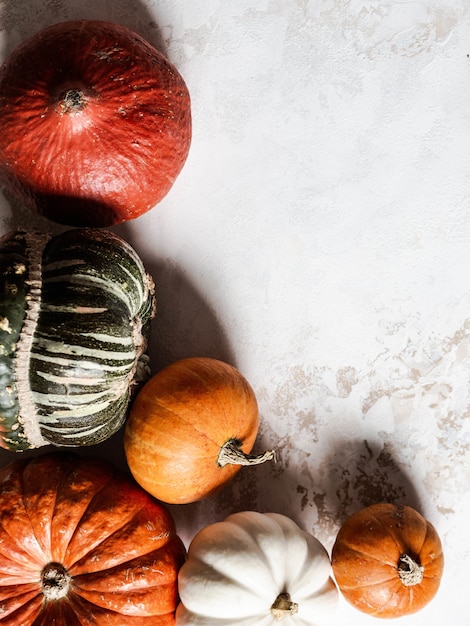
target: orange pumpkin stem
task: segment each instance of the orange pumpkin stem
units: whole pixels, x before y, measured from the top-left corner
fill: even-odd
[[[298,603],[292,602],[289,593],[281,593],[276,599],[272,606],[270,610],[272,615],[275,620],[279,621],[285,617],[293,615],[298,613]]]
[[[41,578],[42,588],[42,592],[46,600],[58,600],[67,596],[71,581],[71,576],[61,564],[57,563],[50,563],[44,567]]]
[[[269,450],[257,455],[251,455],[244,452],[241,448],[241,442],[234,439],[230,439],[221,447],[217,462],[220,467],[223,467],[228,464],[240,465],[247,466],[260,464],[272,459],[275,457],[275,450]]]
[[[400,558],[398,566],[398,574],[404,586],[413,586],[421,583],[423,579],[424,567],[418,563],[411,557],[407,554],[403,554]]]

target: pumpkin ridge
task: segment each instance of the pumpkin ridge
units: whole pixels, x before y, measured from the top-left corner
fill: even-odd
[[[399,551],[400,555],[405,554],[417,557],[421,551],[426,541],[428,534],[429,529],[426,520],[422,519],[424,523],[424,530],[422,543],[419,550],[415,550],[411,549],[409,543],[404,541],[405,537],[405,533],[403,533],[403,541],[396,535],[395,528],[391,529],[383,523],[383,521],[378,518],[374,515],[370,516],[379,523],[381,527],[385,529],[390,537],[392,537]],[[396,509],[406,509],[406,507],[394,505]]]
[[[228,442],[233,442],[240,450],[243,454],[243,449],[242,447],[246,440],[246,436],[242,437],[238,434],[240,433],[236,433],[231,435],[221,444],[215,441],[211,438],[210,440],[214,442],[218,446],[222,449]],[[228,433],[229,430],[232,426],[231,421],[229,417],[226,412],[225,407],[220,408],[220,400],[221,399],[217,398],[217,405],[219,409],[219,414],[223,414],[225,418],[225,428]],[[206,380],[196,371],[191,370],[195,376],[203,382]],[[246,405],[247,397],[243,395],[243,399]],[[242,374],[239,372],[240,376],[243,381],[245,380]],[[253,426],[250,422],[250,430]],[[206,387],[208,386],[206,382]],[[224,362],[224,366],[226,365]]]
[[[23,557],[20,561],[18,555],[9,554],[4,552],[0,552],[0,559],[5,561],[10,562],[16,566],[20,564],[22,568],[27,569],[33,576],[37,571],[36,560],[36,556],[27,551],[22,545],[18,544],[17,540],[2,524],[0,527],[1,531],[10,538],[12,542],[19,550],[19,551]],[[0,575],[4,573],[0,568]],[[12,575],[8,571],[8,576]]]
[[[265,551],[259,543],[253,536],[249,531],[250,530],[246,528],[241,524],[236,524],[226,519],[227,524],[230,524],[239,530],[242,530],[245,536],[245,541],[248,540],[250,545],[256,550],[257,557],[261,559],[267,571],[270,573],[274,586],[277,586],[276,582],[272,576],[272,571],[271,564]],[[243,588],[249,589],[249,588],[243,585]],[[278,589],[279,593],[284,589]]]
[[[20,491],[24,509],[27,517],[30,523],[31,531],[35,538],[38,544],[42,549],[45,553],[48,552],[49,559],[52,560],[52,546],[43,546],[36,535],[34,528],[34,524],[27,506],[26,506],[24,494],[26,493],[25,489],[26,483],[24,475],[26,470],[28,466],[28,462],[23,466],[23,470],[19,476],[21,484],[21,488]],[[54,505],[49,508],[51,513],[49,521],[48,519],[49,536],[49,540],[51,540],[51,535],[50,530],[55,508],[56,503],[57,499],[57,490],[53,490],[54,492]],[[59,484],[63,482],[62,471],[61,476]]]
[[[14,367],[18,400],[18,421],[24,432],[26,440],[30,447],[40,447],[47,444],[41,433],[39,425],[36,418],[37,414],[36,407],[31,392],[29,381],[30,367],[34,341],[34,336],[37,328],[40,314],[42,277],[42,259],[45,248],[50,239],[50,235],[32,234],[24,233],[25,247],[25,256],[29,264],[29,269],[27,282],[29,286],[29,296],[26,300],[25,312],[22,327],[16,349],[14,360]]]
[[[394,561],[390,560],[384,560],[383,555],[378,556],[367,552],[363,550],[358,547],[353,547],[348,542],[347,546],[347,550],[351,553],[358,555],[359,557],[366,558],[371,560],[376,561],[387,566],[396,568],[398,564]]]
[[[375,613],[371,614],[375,616],[380,617],[384,611],[388,611],[391,604],[393,609],[397,604],[396,599],[396,595],[398,591],[403,594],[403,589],[407,589],[408,593],[405,601],[403,597],[398,598],[400,599],[399,605],[404,605],[408,607],[412,605],[413,587],[404,587],[401,582],[399,578],[397,579],[399,584],[392,595],[391,593],[389,600],[383,604],[377,610]],[[374,585],[369,586],[373,587]],[[407,614],[409,611],[406,611]]]
[[[11,563],[16,566],[20,564],[22,568],[29,570],[30,575],[36,576],[37,572],[37,566],[32,566],[30,561],[34,558],[29,553],[25,552],[23,554],[29,558],[25,561],[19,562],[16,556],[7,554],[3,552],[0,552],[0,560],[9,561],[7,562]],[[2,526],[1,529],[6,534],[13,540],[13,537]],[[0,578],[6,573],[2,570],[0,565]],[[9,573],[8,571],[7,576],[15,576],[17,575]],[[27,584],[25,583],[14,583],[17,584]]]
[[[75,626],[89,626],[90,623],[89,618],[90,614],[96,616],[98,620],[106,620],[98,622],[109,624],[112,626],[122,626],[123,620],[128,624],[155,626],[174,626],[174,609],[166,612],[142,615],[137,614],[131,615],[110,607],[97,604],[91,597],[86,597],[75,590],[69,600],[71,606],[74,613],[74,617],[77,616],[79,620]],[[41,623],[40,626],[49,626],[49,624]],[[159,617],[158,625],[154,620]],[[149,593],[148,589],[145,593]]]
[[[138,626],[144,625],[155,626],[155,615],[150,615],[130,617],[109,608],[105,609],[92,603],[91,601],[78,594],[73,594],[70,598],[70,606],[79,621],[72,626],[85,626],[90,624],[90,615],[97,620],[104,618],[110,626],[122,626],[122,619],[125,618],[127,624]],[[157,626],[174,626],[174,621],[172,613],[161,614],[162,620]],[[49,626],[49,624],[42,623],[37,626]],[[162,621],[168,615],[168,621]]]
[[[135,509],[130,517],[128,517],[118,526],[114,528],[112,532],[108,532],[105,537],[96,543],[88,550],[80,554],[79,558],[72,563],[69,564],[68,569],[71,570],[75,567],[82,561],[90,558],[90,555],[104,543],[113,537],[117,533],[122,532],[145,508],[147,503],[143,503],[140,507]],[[85,517],[96,496],[108,486],[110,482],[115,479],[114,475],[108,482],[99,489],[90,501],[87,507],[76,526],[76,531],[81,526],[83,518]],[[155,550],[154,546],[150,551],[141,553],[140,556],[145,556]],[[69,546],[76,534],[75,530],[69,542]],[[138,558],[137,556],[132,558]]]
[[[115,474],[110,474],[106,481],[100,487],[93,490],[93,495],[89,497],[88,502],[82,511],[80,517],[75,517],[73,521],[74,527],[66,543],[62,547],[62,552],[60,562],[67,565],[68,570],[74,563],[69,562],[69,548],[78,528],[80,528],[83,518],[94,497],[102,490],[107,487],[114,478]],[[53,516],[55,518],[58,516],[57,507],[58,502],[65,501],[71,496],[62,493],[61,485],[62,486],[68,487],[68,476],[75,474],[78,469],[71,467],[70,470],[58,486]],[[80,474],[78,474],[77,480],[82,480]],[[91,491],[90,486],[89,489]]]
[[[194,377],[204,384],[204,387],[210,392],[211,390],[206,378],[193,369],[184,365],[184,362],[182,365],[186,371],[191,373]],[[225,426],[228,430],[228,417],[224,407],[221,408],[219,401],[216,402],[218,409],[220,415],[224,415]],[[219,445],[221,444],[216,444]]]
[[[31,560],[36,563],[36,557],[29,552],[23,544],[18,544],[17,537],[14,536],[4,527],[3,520],[0,516],[0,526],[1,532],[4,532],[11,540],[14,545],[18,547],[20,553],[24,554],[26,558],[26,563],[21,563],[22,567],[28,567],[30,559]],[[15,463],[16,470],[15,474],[17,478],[20,489],[15,485],[15,493],[20,496],[19,501],[24,511],[26,517],[30,522],[30,519],[25,509],[24,500],[22,496],[21,489],[22,483],[21,479],[22,475],[22,471],[27,463],[26,459]],[[1,551],[1,557],[18,564],[15,555],[5,554]],[[31,534],[36,538],[31,527]]]
[[[391,530],[388,526],[384,524],[382,520],[375,515],[371,514],[370,517],[375,520],[378,525],[382,527],[386,532],[387,536],[391,537],[395,544],[400,555],[407,552],[408,546],[403,543],[405,542],[400,541],[393,529]]]
[[[383,603],[373,611],[367,611],[370,616],[377,617],[382,617],[383,611],[388,612],[391,604],[394,609],[396,606],[396,595],[399,589],[401,594],[404,588],[398,577],[393,577],[387,580],[371,584],[366,582],[364,585],[356,584],[352,587],[344,584],[341,585],[341,590],[354,592],[359,589],[359,590],[366,589],[363,596],[360,596],[359,601],[351,600],[350,601],[356,608],[360,608],[365,603],[367,606],[367,588],[372,590],[376,587],[381,587],[388,582],[389,584],[396,583],[396,587],[390,595],[387,601]],[[407,588],[408,592],[407,599],[405,603],[407,606],[410,605],[410,597],[413,593],[411,587]],[[400,598],[400,605],[404,604],[403,598]]]
[[[226,520],[226,524],[231,524],[239,530],[242,530],[252,546],[256,549],[257,554],[262,560],[266,567],[268,572],[272,573],[271,563],[266,552],[262,547],[259,542],[255,540],[249,529],[244,527],[242,523],[229,522],[231,520]],[[267,514],[266,518],[262,518],[263,525],[267,522],[271,524],[270,528],[266,530],[266,525],[263,529],[264,534],[266,535],[270,532],[275,532],[279,532],[279,536],[283,538],[287,542],[283,530],[276,521]],[[276,581],[272,578],[274,585],[277,586]],[[278,589],[279,593],[287,589]]]
[[[160,397],[157,403],[167,411],[171,413],[184,424],[192,427],[198,435],[203,437],[211,442],[216,446],[220,448],[229,441],[234,440],[241,446],[246,441],[235,434],[228,437],[222,444],[218,441],[217,441],[206,432],[198,428],[196,424],[185,419],[173,409],[167,407],[165,403],[163,403]],[[205,388],[208,392],[212,401],[211,387],[206,378],[194,369],[187,366],[182,362],[180,366],[185,369],[185,371],[201,382],[202,382]],[[224,415],[225,420],[225,428],[228,432],[229,424],[229,419],[224,407],[221,408],[218,400],[217,404],[219,411],[218,415]]]
[[[134,580],[126,577],[126,584],[122,585],[118,588],[113,589],[113,593],[126,593],[127,591],[137,593],[145,589],[161,588],[162,584],[170,586],[176,577],[174,571],[171,567],[175,561],[182,558],[185,554],[185,549],[177,535],[173,535],[169,541],[163,546],[160,546],[141,554],[96,570],[89,572],[84,572],[73,575],[74,588],[79,595],[89,591],[103,591],[98,586],[98,589],[93,581],[90,585],[90,579],[101,577],[106,572],[107,577],[113,579],[116,573],[120,572],[124,566],[135,567],[143,569],[149,566],[145,564],[140,566],[138,562],[155,554],[157,558],[162,556],[158,553],[165,550],[165,556],[169,557],[168,561],[162,561],[161,566],[163,571],[159,571],[166,582],[161,582],[161,578],[149,585],[147,580],[137,580],[134,585]],[[174,558],[171,553],[178,548],[179,550],[179,556]]]
[[[374,582],[370,582],[370,580],[366,580],[361,583],[355,581],[354,584],[341,583],[341,590],[353,591],[357,589],[369,589],[375,587],[379,587],[387,583],[395,582],[396,581],[400,582],[398,575],[391,575],[379,581]]]
[[[18,606],[9,611],[7,607],[6,612],[2,613],[2,623],[6,618],[8,619],[7,626],[15,626],[24,623],[23,618],[25,615],[32,624],[34,619],[38,617],[42,609],[43,601],[39,585],[35,594],[30,596],[25,603],[19,602]],[[19,620],[18,616],[19,613]]]
[[[223,522],[227,529],[232,528],[232,532],[235,530],[238,536],[241,530],[243,534],[243,539],[248,545],[250,549],[246,551],[250,553],[256,549],[256,558],[261,560],[265,569],[270,576],[277,593],[281,593],[284,589],[279,587],[273,577],[271,565],[265,552],[260,545],[254,538],[249,529],[240,524],[231,521],[227,519]],[[235,573],[231,576],[226,570],[222,571],[209,560],[198,555],[191,554],[191,560],[211,570],[216,573],[218,577],[223,578],[241,589],[253,593],[253,588]],[[216,540],[216,551],[225,546],[220,538]],[[209,536],[209,532],[200,535],[203,537]],[[211,557],[212,553],[210,550],[207,554]],[[272,602],[276,599],[273,597]],[[246,617],[250,617],[248,614]]]
[[[64,560],[68,560],[67,557],[69,554],[69,548],[76,536],[76,534],[80,529],[83,520],[89,512],[89,509],[92,505],[95,499],[102,491],[108,487],[111,482],[115,479],[115,476],[111,476],[107,482],[98,489],[88,503],[80,518],[76,522],[74,531],[69,539],[66,549],[66,555]],[[81,554],[77,559],[72,562],[69,562],[68,569],[71,570],[80,561],[88,556],[110,536],[125,527],[129,520],[125,520],[122,525],[115,529],[112,534],[107,534],[104,538],[95,544],[88,551]]]
[[[34,531],[34,527],[31,523],[31,519],[25,505],[23,489],[23,483],[22,478],[24,469],[27,464],[27,460],[18,466],[18,470],[16,474],[18,479],[18,484],[15,491],[18,498],[17,502],[21,506],[25,520],[29,522],[28,534],[33,538],[38,550],[44,558],[45,563],[48,555],[44,552],[44,547],[39,542]],[[38,558],[38,554],[30,551],[24,542],[18,544],[18,537],[11,534],[11,532],[5,527],[1,518],[0,519],[0,526],[2,530],[12,541],[18,547],[20,552],[25,554],[34,563],[39,563]],[[8,555],[4,555],[9,560],[11,560]]]
[[[186,426],[190,426],[195,432],[199,436],[204,438],[212,443],[216,446],[220,448],[221,444],[209,435],[202,427],[200,428],[193,422],[183,418],[180,414],[173,409],[168,407],[165,403],[162,402],[160,398],[158,400],[158,406],[162,407],[166,411],[172,415],[173,415],[175,419]],[[199,457],[202,458],[212,458],[212,454],[208,457]]]
[[[437,533],[434,527],[428,522],[426,522],[426,532],[424,536],[423,541],[421,545],[417,551],[417,555],[421,556],[424,549],[425,544],[429,541],[434,543]],[[442,544],[440,544],[440,549],[439,553],[434,553],[434,556],[431,562],[436,561],[440,558],[443,558]],[[434,576],[426,576],[425,573],[429,564],[425,559],[425,563],[421,562],[421,565],[425,566],[424,569],[423,576],[429,578],[434,578]]]
[[[206,568],[208,568],[217,574],[218,579],[221,580],[228,581],[228,583],[232,584],[238,588],[251,593],[253,592],[253,588],[247,584],[244,584],[244,581],[238,578],[234,575],[230,575],[226,572],[222,572],[211,563],[208,563],[207,561],[197,557],[192,557],[192,560],[196,563],[202,564]],[[246,617],[251,617],[251,615],[247,615]]]
[[[55,484],[54,493],[54,503],[50,507],[50,518],[48,522],[50,530],[50,539],[52,545],[52,521],[56,516],[56,509],[61,493],[61,487],[70,484],[70,475],[73,475],[77,470],[73,463],[74,457],[74,453],[61,451],[59,452],[52,452],[51,455],[62,459],[59,478]],[[45,546],[40,543],[35,533],[30,512],[24,503],[27,489],[25,489],[26,483],[24,479],[24,472],[34,460],[24,463],[23,470],[19,476],[21,483],[21,488],[20,492],[26,516],[30,522],[32,532],[39,546],[44,550]],[[54,560],[54,545],[47,548],[49,560]],[[106,486],[113,477],[111,475],[108,482],[103,485],[94,493],[97,493]],[[83,514],[76,522],[75,529],[80,525]],[[65,462],[66,458],[70,460],[68,467]],[[46,459],[48,455],[46,454],[39,460]],[[43,469],[41,461],[39,465],[39,470]],[[69,539],[69,544],[75,530]],[[68,543],[64,550],[66,554]],[[65,561],[65,558],[60,561]]]
[[[152,618],[159,616],[172,616],[175,609],[177,576],[178,569],[184,561],[186,553],[183,543],[177,535],[173,534],[165,545],[156,548],[145,555],[128,559],[99,570],[77,574],[73,578],[76,597],[97,606],[102,610],[121,616],[133,615],[135,619]],[[144,608],[138,612],[129,612],[129,601],[134,600],[131,604],[138,608],[142,597]],[[152,599],[153,594],[158,590],[159,599],[157,605]],[[142,573],[149,569],[154,572],[142,579]],[[120,621],[116,626],[122,626]],[[135,579],[132,573],[136,573]]]

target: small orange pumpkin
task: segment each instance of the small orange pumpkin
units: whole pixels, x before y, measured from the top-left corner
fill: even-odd
[[[236,474],[242,465],[258,464],[274,457],[274,452],[269,451],[257,456],[250,455],[258,430],[259,419],[257,402],[251,386],[236,368],[219,360],[194,356],[171,364],[153,376],[142,388],[135,398],[126,424],[124,436],[124,449],[129,468],[137,482],[146,490],[161,501],[172,504],[180,504],[198,501],[216,492]]]
[[[411,507],[382,503],[369,506],[352,515],[342,526],[337,536],[332,552],[332,567],[339,588],[347,601],[360,610],[376,617],[393,618],[413,613],[423,608],[437,593],[443,572],[444,560],[441,543],[435,528]]]

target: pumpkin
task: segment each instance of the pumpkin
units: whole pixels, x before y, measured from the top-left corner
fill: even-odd
[[[411,507],[384,503],[369,506],[357,512],[345,521],[339,531],[332,552],[332,565],[337,584],[347,601],[360,610],[376,617],[393,618],[411,614],[423,608],[437,593],[443,571],[444,561],[441,542],[434,527]]]
[[[338,591],[330,575],[331,565],[327,551],[315,537],[301,529],[293,520],[282,514],[242,511],[231,515],[223,521],[214,523],[200,530],[190,543],[186,562],[179,571],[178,579],[180,602],[176,614],[176,626],[270,626],[280,622],[294,626],[318,626],[330,624],[338,599]]]
[[[189,93],[184,81],[174,66],[148,42],[137,34],[118,24],[96,20],[79,20],[58,23],[43,29],[21,44],[4,63],[0,74],[0,180],[13,195],[50,220],[72,226],[104,227],[135,218],[152,208],[168,193],[186,160],[191,140],[191,118]]]
[[[157,373],[139,390],[133,403],[124,430],[124,450],[129,468],[137,482],[150,493],[166,503],[180,504],[198,501],[218,491],[238,472],[242,465],[255,465],[274,457],[274,451],[267,451],[258,455],[250,455],[258,432],[259,418],[256,397],[249,383],[235,367],[216,359],[201,357],[189,357],[172,363]]]
[[[80,456],[70,452],[53,452],[30,459],[17,460],[0,469],[0,621],[7,626],[101,626],[128,626],[135,625],[170,626],[174,624],[174,612],[178,601],[177,574],[185,558],[185,548],[175,529],[171,515],[128,476],[117,471],[112,464],[97,458]]]
[[[146,351],[150,321],[154,314],[154,284],[133,248],[116,234],[96,229],[73,229],[56,236],[18,231],[4,236],[0,241],[0,446],[12,450],[23,450],[50,444],[61,446],[93,445],[105,440],[121,427],[126,417],[129,404],[138,387],[150,376]]]

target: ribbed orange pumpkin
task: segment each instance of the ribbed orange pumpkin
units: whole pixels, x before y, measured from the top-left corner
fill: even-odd
[[[185,558],[185,549],[175,531],[173,521],[168,512],[129,478],[120,474],[106,461],[60,452],[14,462],[0,470],[0,623],[10,626],[173,626],[177,600],[177,574]]]
[[[152,377],[137,394],[125,426],[124,447],[129,468],[139,484],[158,499],[171,504],[180,504],[194,502],[215,493],[237,473],[241,466],[261,463],[273,457],[272,450],[254,457],[250,455],[258,430],[258,407],[254,392],[248,382],[236,368],[216,359],[192,357],[172,363]]]
[[[441,542],[435,528],[410,506],[400,506],[388,503],[380,503],[364,508],[347,519],[339,531],[332,552],[332,565],[337,584],[347,601],[360,610],[376,617],[393,618],[413,613],[424,607],[437,593],[443,571],[444,561]]]

